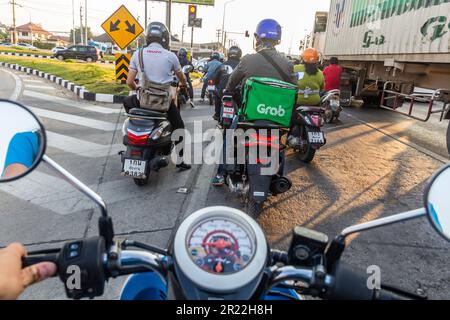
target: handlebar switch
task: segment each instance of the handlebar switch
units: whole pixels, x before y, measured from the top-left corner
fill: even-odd
[[[311,230],[298,226],[294,230],[292,240],[288,254],[289,254],[289,264],[299,266],[309,267],[313,267],[317,265],[318,260],[322,261],[323,256],[329,240],[327,235]]]
[[[58,270],[59,276],[65,286],[66,293],[69,299],[95,298],[103,295],[106,279],[105,268],[103,258],[106,252],[105,241],[103,237],[95,237],[93,238],[71,242],[65,244],[58,259]]]

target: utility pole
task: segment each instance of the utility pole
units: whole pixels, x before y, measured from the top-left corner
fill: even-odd
[[[170,34],[171,32],[171,23],[172,5],[172,0],[168,0],[166,6],[166,25],[169,30]]]
[[[76,39],[75,24],[75,9],[74,0],[72,0],[73,22],[73,28],[72,33],[73,41],[73,45],[77,44],[76,43]]]
[[[220,37],[221,39],[222,31],[219,29],[216,30],[217,42],[217,50],[220,50],[220,46],[219,43],[221,42]]]
[[[81,4],[80,7],[80,43],[82,43],[84,38],[83,35],[83,9]]]
[[[88,21],[87,4],[87,0],[85,0],[85,36],[84,45],[87,45],[88,43]]]
[[[146,31],[148,23],[148,2],[149,1],[145,0],[145,20],[144,24],[145,32],[146,34]]]
[[[16,5],[15,0],[12,0],[11,5],[12,3],[13,17],[13,32],[12,41],[15,46],[17,43],[17,35],[16,22],[15,7]]]
[[[185,23],[183,23],[182,28],[182,32],[181,41],[183,44],[184,40],[185,28]]]

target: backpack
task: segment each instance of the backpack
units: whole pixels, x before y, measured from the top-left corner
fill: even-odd
[[[242,114],[244,115],[247,121],[251,121],[264,120],[273,122],[287,128],[290,127],[292,115],[297,97],[297,86],[286,82],[271,78],[252,77],[247,80],[244,87],[243,108]]]
[[[149,80],[144,70],[143,49],[139,50],[139,64],[141,69],[142,79],[142,86],[138,90],[138,97],[140,104],[141,108],[164,113],[168,111],[174,98],[172,92],[172,88],[170,84],[159,84]]]

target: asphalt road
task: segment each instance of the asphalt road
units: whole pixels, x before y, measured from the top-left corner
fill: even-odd
[[[269,201],[259,221],[273,247],[286,249],[292,228],[297,225],[309,227],[333,236],[349,225],[417,208],[423,206],[423,191],[428,178],[449,159],[442,144],[441,135],[445,137],[445,131],[435,123],[420,124],[381,110],[362,108],[358,109],[346,109],[340,122],[326,127],[328,145],[321,149],[312,165],[303,165],[293,154],[288,157],[287,169],[294,186],[289,193]],[[167,246],[172,230],[183,217],[206,205],[227,205],[242,209],[242,199],[222,188],[210,188],[210,180],[215,170],[214,166],[198,165],[188,172],[179,172],[172,166],[152,176],[149,187],[137,188],[131,180],[120,176],[121,128],[124,119],[120,105],[82,102],[71,93],[43,79],[0,69],[0,97],[9,98],[14,92],[16,79],[23,85],[17,100],[34,109],[47,128],[49,144],[47,154],[105,198],[118,235],[163,247]],[[16,241],[27,244],[30,249],[56,247],[66,240],[97,234],[98,209],[42,163],[38,170],[22,181],[0,186],[0,246]],[[383,281],[415,290],[420,288],[428,292],[432,299],[450,299],[450,271],[446,265],[450,255],[449,244],[436,235],[425,218],[365,233],[352,238],[344,257],[345,261],[364,269],[371,264],[381,266]],[[26,299],[65,299],[62,283],[54,279],[32,288],[21,298]],[[213,128],[215,124],[211,121],[212,109],[208,106],[201,106],[194,110],[183,110],[183,116],[191,132],[195,121],[203,121],[203,130]],[[113,299],[118,297],[123,279],[110,282],[103,299]],[[176,193],[180,188],[188,188],[188,194]],[[425,132],[433,139],[424,137]]]

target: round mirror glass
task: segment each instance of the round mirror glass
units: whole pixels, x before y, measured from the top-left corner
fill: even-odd
[[[425,196],[425,205],[431,222],[434,227],[446,240],[450,241],[450,200],[449,196],[450,186],[450,166],[447,166],[439,171],[432,179]]]
[[[44,128],[36,116],[27,108],[15,102],[0,99],[0,182],[9,182],[23,177],[35,169],[42,159],[45,152],[46,142],[46,137]]]
[[[183,73],[187,74],[192,72],[193,71],[193,67],[191,65],[188,65],[184,66],[182,70],[183,72]]]

